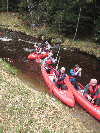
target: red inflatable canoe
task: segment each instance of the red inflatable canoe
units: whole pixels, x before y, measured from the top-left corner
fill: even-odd
[[[94,105],[87,100],[82,96],[82,91],[77,91],[71,83],[70,81],[68,82],[67,83],[65,79],[65,85],[66,83],[68,87],[71,88],[72,91],[74,95],[76,101],[88,112],[93,116],[100,121],[100,106],[98,106]],[[84,87],[79,83],[80,86],[83,91],[84,89]],[[99,86],[99,94],[100,92],[100,84]]]
[[[66,90],[63,90],[59,89],[54,85],[53,80],[54,74],[53,76],[53,72],[52,70],[52,74],[47,74],[45,68],[44,69],[42,64],[41,66],[41,71],[44,79],[46,83],[50,89],[50,91],[54,93],[54,95],[58,97],[59,99],[70,107],[73,107],[75,103],[75,100],[72,92],[70,88],[69,87],[68,88],[66,84]],[[69,80],[67,76],[66,78],[67,82]]]
[[[29,61],[30,60],[41,59],[43,59],[48,56],[49,53],[40,54],[38,55],[34,53],[36,52],[32,53],[28,56]]]

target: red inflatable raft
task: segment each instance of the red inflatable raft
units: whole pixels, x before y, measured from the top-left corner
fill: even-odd
[[[32,53],[28,56],[29,61],[30,60],[41,59],[42,59],[48,56],[49,53],[39,54],[40,55],[36,54],[34,53],[36,52]]]
[[[73,107],[75,103],[74,97],[72,92],[70,88],[69,87],[68,88],[66,84],[66,90],[63,90],[59,89],[54,85],[53,80],[54,74],[53,76],[53,71],[52,69],[52,74],[47,74],[45,68],[44,69],[42,64],[41,66],[41,71],[44,79],[46,83],[50,89],[51,92],[55,94],[54,95],[58,97],[59,99],[70,107]],[[69,80],[67,76],[66,78],[66,82]]]
[[[100,106],[98,106],[94,105],[87,100],[82,96],[82,91],[77,91],[71,83],[70,81],[68,82],[67,83],[65,79],[65,85],[66,83],[68,87],[71,88],[72,91],[74,95],[76,101],[88,112],[93,116],[100,121]],[[84,89],[84,87],[79,83],[80,86],[83,91]],[[99,86],[99,94],[100,92],[100,84]]]

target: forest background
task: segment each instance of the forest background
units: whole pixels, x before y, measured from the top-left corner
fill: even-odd
[[[84,35],[88,35],[95,39],[95,41],[99,42],[100,40],[100,4],[99,0],[15,0],[1,0],[0,3],[0,12],[16,12],[23,16],[23,20],[28,27],[34,28],[34,25],[49,26],[48,32],[50,33],[54,32],[57,34],[63,35],[66,36],[70,36],[74,34],[75,33],[75,29],[78,28],[77,36],[78,35],[82,36]],[[44,30],[43,30],[40,34],[46,34]],[[79,24],[77,28],[78,19],[79,17]],[[80,18],[79,16],[80,13]],[[81,12],[80,10],[81,8]]]

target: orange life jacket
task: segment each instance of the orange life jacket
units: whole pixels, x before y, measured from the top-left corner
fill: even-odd
[[[97,90],[97,84],[94,90],[93,92],[93,88],[91,84],[89,87],[89,91],[90,95],[94,95]]]
[[[50,68],[52,68],[52,58],[47,58],[47,59],[44,66]]]
[[[58,72],[56,75],[57,79],[62,77],[64,75],[62,73]],[[58,84],[64,84],[64,80],[58,81],[59,80],[55,81],[57,80],[54,81]]]
[[[39,52],[40,48],[39,46],[37,49],[37,52]]]

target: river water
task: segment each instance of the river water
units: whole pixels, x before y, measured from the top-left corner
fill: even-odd
[[[42,77],[40,68],[40,64],[37,63],[39,62],[34,61],[30,61],[28,60],[28,56],[32,51],[33,48],[34,50],[34,43],[41,43],[42,47],[44,47],[44,42],[42,42],[42,41],[27,35],[20,32],[16,32],[0,29],[0,33],[1,32],[4,34],[0,35],[0,57],[4,60],[10,63],[11,65],[16,67],[18,71],[18,75],[17,76],[23,81],[24,81],[32,87],[34,88],[34,87],[38,90],[48,94],[53,97],[56,98],[53,94],[50,93],[49,89],[45,83],[44,79]],[[66,73],[69,74],[70,69],[74,67],[75,64],[79,64],[79,65],[82,69],[82,77],[78,79],[80,83],[85,86],[87,84],[88,84],[91,78],[95,78],[98,80],[98,84],[100,84],[100,60],[98,60],[84,53],[79,53],[78,51],[72,50],[66,50],[65,48],[61,47],[59,55],[60,57],[59,68],[63,66],[66,68]],[[91,132],[100,132],[100,122],[93,117],[89,114],[76,102],[74,108],[69,108],[70,111],[76,119],[82,122],[87,128],[91,130]],[[54,54],[53,57],[56,58],[58,50],[58,45],[54,46],[56,47],[52,47],[53,53]],[[54,68],[56,65],[55,63]]]

